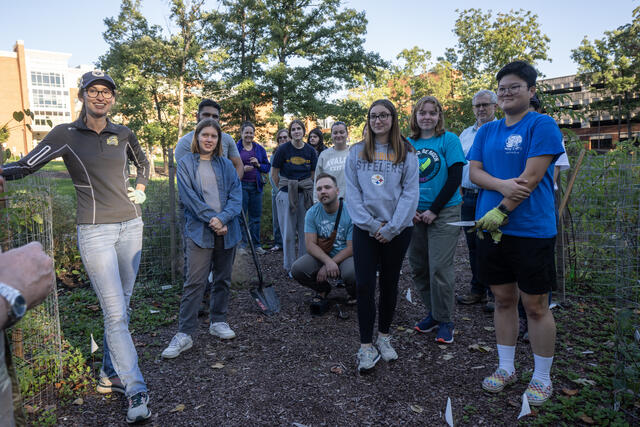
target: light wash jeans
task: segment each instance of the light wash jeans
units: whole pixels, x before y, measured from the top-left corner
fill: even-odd
[[[126,222],[107,224],[98,224],[94,225],[84,224],[78,225],[78,244],[83,263],[99,301],[104,315],[105,343],[102,375],[111,376],[116,373],[124,384],[127,397],[142,392],[146,392],[147,388],[138,365],[138,357],[128,326],[129,317],[128,309],[140,261],[142,245],[143,222],[140,217]]]

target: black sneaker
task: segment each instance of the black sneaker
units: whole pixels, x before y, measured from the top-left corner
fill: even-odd
[[[129,404],[126,419],[127,423],[134,423],[142,421],[147,419],[151,417],[151,412],[148,406],[149,398],[148,393],[144,392],[140,392],[128,398]]]

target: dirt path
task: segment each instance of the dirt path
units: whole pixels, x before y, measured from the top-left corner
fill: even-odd
[[[492,317],[482,311],[481,305],[456,306],[456,342],[445,347],[434,343],[435,333],[417,335],[410,327],[424,315],[422,305],[413,289],[413,305],[404,298],[411,281],[406,261],[400,283],[400,296],[392,330],[399,360],[391,364],[380,361],[373,373],[363,376],[357,375],[355,357],[359,343],[355,306],[344,309],[351,317],[346,320],[338,319],[335,309],[321,318],[310,317],[307,306],[312,294],[286,277],[281,267],[281,252],[262,256],[266,277],[275,284],[283,306],[283,313],[272,319],[257,314],[246,290],[234,290],[230,306],[229,323],[239,336],[233,341],[223,342],[209,335],[207,319],[203,317],[192,349],[171,361],[161,359],[160,354],[175,332],[176,326],[145,335],[134,334],[142,371],[149,387],[153,414],[150,425],[173,426],[209,425],[245,426],[250,425],[291,426],[295,423],[308,426],[393,425],[445,425],[442,418],[448,396],[452,401],[455,424],[479,425],[514,424],[520,409],[520,397],[527,385],[522,380],[509,391],[493,396],[484,395],[480,386],[483,377],[492,372],[497,361]],[[125,401],[120,395],[106,396],[91,394],[81,406],[70,405],[58,412],[58,425],[124,425]],[[464,241],[461,236],[455,258],[458,290],[465,290],[470,278]],[[530,346],[518,345],[517,364],[520,373],[533,367]],[[471,352],[467,346],[477,343],[491,347],[490,352]],[[345,290],[338,290],[334,295],[343,298]],[[182,403],[184,410],[174,410]]]

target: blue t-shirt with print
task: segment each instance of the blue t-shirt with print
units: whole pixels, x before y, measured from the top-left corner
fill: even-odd
[[[562,144],[562,134],[552,117],[529,111],[518,123],[507,127],[504,119],[487,123],[480,128],[467,157],[469,160],[482,162],[484,170],[492,176],[501,179],[511,179],[519,176],[524,172],[528,158],[552,154],[553,159],[541,181],[534,190],[509,216],[509,223],[499,228],[504,234],[513,236],[539,238],[550,238],[557,235],[554,203],[553,184],[553,170],[555,161],[564,150]],[[476,219],[480,219],[490,210],[500,204],[504,197],[500,192],[482,189],[479,194],[476,211]]]
[[[456,163],[467,164],[459,138],[454,134],[450,132],[446,132],[439,136],[426,139],[409,140],[416,150],[419,162],[419,178],[420,196],[418,210],[425,210],[429,209],[436,198],[441,191],[448,178],[448,168]],[[452,197],[443,207],[448,207],[458,205],[463,201],[459,191],[455,191]]]
[[[331,235],[337,218],[338,211],[332,214],[328,214],[321,203],[317,202],[306,212],[304,230],[305,233],[315,233],[318,237],[327,238]],[[343,207],[333,247],[329,255],[332,257],[342,250],[346,248],[346,242],[352,239],[353,224],[346,208],[346,202],[343,202]]]
[[[272,167],[279,169],[280,175],[289,179],[300,180],[310,178],[311,172],[315,170],[317,161],[317,155],[315,150],[309,145],[305,143],[301,149],[297,149],[290,141],[278,147],[273,157]],[[280,187],[281,190],[287,191],[287,187]]]

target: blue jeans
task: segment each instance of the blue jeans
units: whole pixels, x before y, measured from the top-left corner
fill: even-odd
[[[469,261],[472,273],[471,286],[471,293],[475,294],[484,295],[488,292],[491,295],[489,288],[480,282],[477,277],[476,258],[476,233],[468,233],[469,227],[464,227],[464,232],[466,239],[469,255]],[[461,209],[461,221],[471,221],[475,220],[475,215],[478,193],[463,189],[463,203]]]
[[[243,180],[242,185],[243,194],[242,207],[247,217],[249,230],[255,247],[260,246],[260,223],[262,211],[262,192],[258,190],[256,182],[244,182]],[[244,231],[243,234],[243,245],[247,245],[248,241]]]
[[[105,342],[102,375],[107,376],[118,375],[125,387],[127,397],[142,392],[146,392],[147,388],[138,365],[138,356],[128,326],[129,317],[128,309],[141,257],[143,225],[141,217],[124,222],[109,224],[98,224],[94,225],[84,224],[78,225],[78,244],[83,263],[102,308],[104,318]]]
[[[283,244],[279,221],[278,218],[278,210],[277,206],[276,199],[278,193],[278,189],[272,188],[272,197],[271,195],[272,203],[272,224],[274,240],[274,245],[278,245],[282,248]]]

